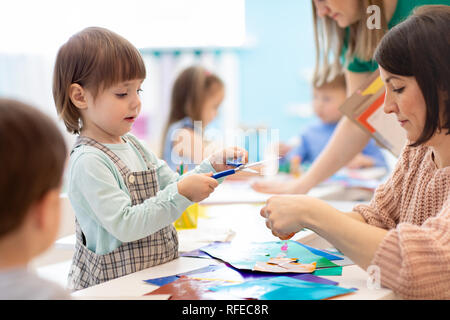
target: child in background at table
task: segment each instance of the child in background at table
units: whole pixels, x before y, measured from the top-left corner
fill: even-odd
[[[35,257],[42,253],[52,245],[56,237],[59,226],[60,216],[60,193],[64,168],[67,156],[66,146],[63,137],[52,120],[36,109],[14,100],[0,99],[0,167],[2,171],[0,177],[0,300],[36,299],[40,300],[53,299],[70,299],[70,295],[64,289],[53,283],[40,278],[28,268],[28,264]]]
[[[316,85],[317,81],[314,81],[313,93],[313,108],[316,115],[319,119],[304,128],[299,135],[299,144],[288,152],[285,157],[287,161],[291,161],[295,157],[299,157],[301,163],[310,164],[316,159],[330,139],[342,115],[339,109],[346,99],[346,84],[344,75],[339,75],[329,82],[325,82],[320,85]],[[373,138],[363,151],[350,161],[347,167],[351,169],[374,167],[386,167],[386,162],[380,150],[376,145]]]
[[[208,197],[219,183],[211,177],[213,172],[229,169],[224,163],[228,157],[242,156],[246,162],[247,154],[243,149],[232,148],[213,154],[190,173],[181,177],[170,169],[165,162],[159,159],[129,132],[141,109],[140,88],[146,76],[144,61],[136,48],[124,38],[104,28],[91,27],[85,29],[71,37],[59,50],[54,70],[53,94],[57,111],[70,133],[79,135],[70,155],[68,182],[68,195],[76,215],[76,245],[68,280],[69,289],[81,289],[156,265],[165,263],[178,257],[178,236],[172,224],[187,207]]]
[[[182,71],[175,80],[172,91],[171,98],[171,108],[167,125],[164,133],[163,147],[164,145],[163,158],[174,171],[182,162],[185,167],[189,164],[196,164],[214,152],[215,148],[214,142],[205,140],[203,132],[207,125],[213,121],[224,98],[225,91],[223,81],[216,75],[210,72],[201,66],[191,66]]]

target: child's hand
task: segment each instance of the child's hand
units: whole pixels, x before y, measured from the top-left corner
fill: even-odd
[[[371,157],[364,155],[361,153],[360,153],[354,157],[347,165],[347,168],[352,169],[357,169],[373,167],[374,165],[374,161]]]
[[[227,165],[226,166],[226,162],[231,160],[240,159],[240,163],[246,164],[248,161],[248,153],[246,150],[239,147],[229,147],[231,148],[226,148],[221,151],[215,153],[210,156],[209,159],[214,169],[218,172],[234,168],[236,167]]]
[[[177,183],[178,191],[179,193],[187,198],[191,201],[195,202],[199,202],[207,198],[214,190],[218,185],[217,179],[212,178],[212,172],[209,173],[188,175]]]

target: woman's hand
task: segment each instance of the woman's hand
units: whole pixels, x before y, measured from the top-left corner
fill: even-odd
[[[239,147],[229,147],[215,153],[210,156],[209,159],[214,169],[218,172],[230,169],[235,168],[234,166],[230,166],[226,165],[227,161],[239,159],[240,162],[244,164],[248,162],[248,153],[246,150]]]
[[[266,219],[266,226],[271,230],[273,235],[278,237],[283,240],[289,239],[295,234],[310,224],[311,216],[319,210],[322,201],[305,195],[284,195],[282,196],[274,196],[268,199],[267,204],[260,210],[260,215]]]
[[[214,190],[218,185],[217,180],[211,177],[213,175],[211,171],[210,173],[198,174],[187,175],[177,183],[178,191],[179,193],[187,198],[191,201],[195,202],[199,202],[207,198]]]

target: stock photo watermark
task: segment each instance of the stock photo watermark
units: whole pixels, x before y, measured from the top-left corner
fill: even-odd
[[[368,276],[369,276],[367,280],[367,288],[371,290],[377,290],[381,288],[381,271],[378,265],[370,265],[367,269]]]
[[[223,164],[223,161],[234,158],[233,150],[230,148],[235,146],[247,150],[250,160],[256,161],[268,159],[279,159],[279,129],[253,128],[247,129],[221,130],[214,128],[209,128],[205,129],[201,121],[194,121],[193,129],[189,130],[183,129],[177,129],[171,134],[170,139],[173,147],[170,154],[171,160],[174,164],[198,164],[205,158],[221,150],[226,152],[225,156],[217,158],[218,163]]]
[[[371,5],[367,7],[366,13],[370,15],[367,19],[366,24],[368,29],[370,30],[377,29],[381,29],[381,10],[379,6],[377,5]]]

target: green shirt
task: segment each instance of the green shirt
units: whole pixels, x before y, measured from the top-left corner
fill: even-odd
[[[160,190],[156,195],[137,205],[132,206],[130,195],[122,176],[113,162],[104,152],[92,146],[82,145],[74,150],[69,160],[68,187],[68,196],[77,218],[85,236],[87,248],[98,254],[106,254],[117,248],[124,242],[134,241],[146,237],[168,225],[174,222],[192,202],[178,193],[177,182],[188,174],[199,173],[216,172],[209,161],[205,160],[193,170],[180,177],[177,173],[171,170],[165,161],[158,159],[156,155],[141,145],[145,155],[155,167]],[[142,171],[147,170],[146,163],[133,144],[127,142],[123,144],[104,144],[120,158],[131,171]],[[219,178],[219,182],[224,180]]]
[[[425,5],[442,4],[450,5],[450,0],[398,0],[396,8],[392,17],[388,23],[388,29],[390,29],[401,22],[405,20],[412,12],[414,8]],[[362,60],[357,57],[352,57],[347,66],[347,69],[350,71],[359,73],[366,72],[374,72],[378,68],[378,64],[373,60],[366,61]],[[343,50],[341,58],[345,66],[345,56],[347,51],[348,45],[348,38],[350,29],[351,28],[347,27],[344,41]]]

